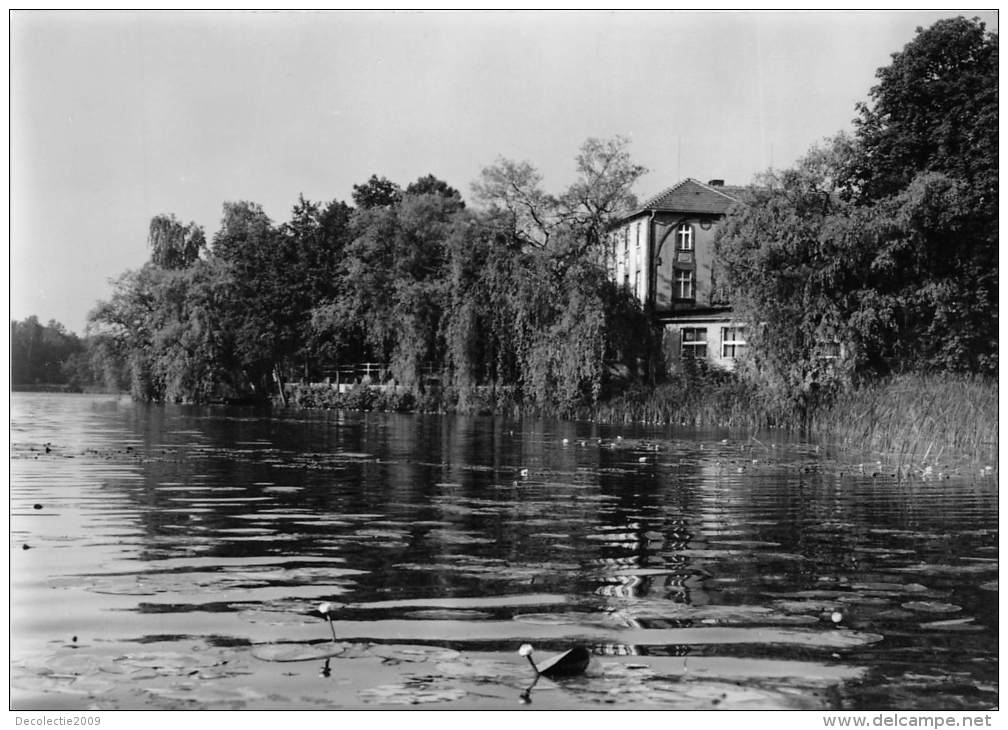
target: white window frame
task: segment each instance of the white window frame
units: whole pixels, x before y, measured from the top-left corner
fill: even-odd
[[[676,237],[676,250],[683,251],[694,251],[693,230],[693,226],[688,223],[681,223],[677,228],[675,233]]]
[[[825,360],[837,360],[841,358],[843,354],[843,349],[842,344],[838,341],[821,341],[816,344],[819,351],[817,358]]]
[[[686,269],[675,269],[675,278],[674,285],[675,299],[684,300],[691,300],[695,298],[695,286],[694,271]]]
[[[721,356],[725,359],[738,359],[748,345],[744,337],[744,326],[723,326],[721,329]]]
[[[682,358],[703,359],[707,358],[708,352],[707,327],[683,327],[680,331],[680,355]],[[696,335],[701,335],[703,339],[687,339],[687,332]],[[695,352],[702,348],[703,352],[702,355]]]

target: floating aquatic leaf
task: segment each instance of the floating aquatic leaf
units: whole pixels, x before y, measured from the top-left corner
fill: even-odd
[[[404,613],[403,616],[410,618],[433,620],[451,619],[464,620],[478,620],[491,618],[492,614],[480,611],[465,609],[425,609],[423,610],[409,611]]]
[[[32,676],[11,677],[10,682],[10,688],[30,691],[34,693],[82,695],[87,696],[100,696],[105,695],[117,688],[117,684],[114,680],[97,676],[75,675],[40,674]]]
[[[448,702],[461,699],[467,695],[465,691],[459,688],[445,687],[437,687],[424,684],[404,683],[406,684],[389,684],[358,692],[358,696],[366,703],[398,705],[410,705]]]
[[[954,613],[961,610],[960,606],[953,604],[934,601],[911,601],[900,604],[902,608],[916,612],[931,613]]]
[[[369,651],[374,656],[406,662],[444,661],[456,658],[461,654],[457,651],[440,647],[416,645],[384,645],[378,644],[370,647]]]
[[[345,659],[367,655],[367,649],[361,645],[356,645],[345,642],[335,644],[327,642],[313,645],[295,644],[279,644],[257,645],[253,648],[251,653],[253,657],[262,661],[273,662],[298,662],[322,659],[338,656]]]
[[[174,675],[186,673],[201,666],[209,666],[216,663],[205,656],[197,656],[173,652],[164,652],[161,653],[135,654],[116,657],[114,661],[130,667],[155,670],[164,675]]]
[[[561,613],[540,613],[518,614],[512,617],[516,621],[533,624],[552,625],[597,625],[608,626],[621,625],[621,621],[610,614],[601,612],[563,612]]]
[[[201,707],[225,705],[230,709],[240,709],[250,701],[261,699],[264,696],[260,693],[245,687],[227,687],[201,681],[188,684],[176,685],[169,687],[154,687],[144,688],[146,692],[156,698],[170,701],[195,704]]]
[[[961,631],[983,631],[984,627],[974,623],[975,619],[971,617],[969,618],[943,620],[921,623],[921,628],[930,630]]]
[[[870,595],[865,595],[858,593],[853,593],[838,597],[837,601],[841,603],[848,604],[872,606],[884,606],[890,604],[891,600],[886,598]]]
[[[507,607],[516,606],[522,607],[566,604],[571,601],[570,597],[556,594],[523,593],[512,595],[461,597],[438,597],[389,600],[354,604],[355,607],[366,609],[379,609],[421,607],[453,608],[462,609]]]
[[[923,585],[916,583],[874,582],[866,582],[864,583],[853,583],[849,586],[851,590],[858,591],[885,593],[926,593],[929,589]]]
[[[481,537],[470,531],[449,530],[441,529],[434,529],[427,533],[427,539],[438,543],[449,545],[484,544],[490,544],[495,541],[485,537]]]
[[[966,563],[957,565],[941,564],[930,564],[922,563],[915,565],[889,569],[895,572],[910,573],[918,573],[924,575],[948,575],[953,576],[965,574],[972,574],[990,572],[995,572],[999,569],[996,561],[989,563]]]

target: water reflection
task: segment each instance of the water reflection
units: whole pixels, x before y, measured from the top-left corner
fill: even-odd
[[[27,707],[92,695],[115,706],[278,706],[307,697],[321,706],[370,706],[416,701],[491,708],[527,690],[513,648],[526,639],[549,651],[583,640],[603,667],[600,675],[559,690],[537,691],[546,707],[607,705],[775,707],[985,707],[997,702],[997,484],[974,476],[927,482],[870,476],[815,449],[768,434],[733,441],[722,433],[644,431],[574,423],[380,414],[271,414],[250,409],[147,407],[113,399],[15,394],[12,410],[12,607],[15,698]],[[54,639],[88,636],[79,674],[46,670],[62,657]],[[183,671],[172,656],[184,645],[210,683],[179,687]],[[332,642],[305,612],[331,600],[344,606],[330,624]],[[346,680],[337,696],[318,696],[304,669],[317,679],[320,659],[323,676]],[[75,600],[75,615],[41,611],[54,590]],[[124,676],[113,691],[84,678],[96,669]],[[116,660],[157,645],[148,663]]]

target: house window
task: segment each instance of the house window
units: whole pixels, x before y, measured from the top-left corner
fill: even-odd
[[[817,350],[818,357],[822,359],[838,359],[841,355],[841,344],[837,341],[828,341],[818,343]]]
[[[636,245],[639,251],[640,245],[641,222],[638,221],[636,225]]]
[[[676,270],[675,275],[675,298],[680,299],[693,299],[694,295],[693,274],[692,270]]]
[[[684,358],[707,358],[707,332],[706,328],[683,328],[681,331],[681,356]]]
[[[676,232],[677,248],[678,250],[687,251],[693,250],[693,227],[688,224],[684,223],[679,225]]]
[[[744,337],[744,327],[722,327],[722,350],[721,354],[723,358],[736,358],[741,357],[746,347],[746,343]]]
[[[636,295],[639,300],[640,296],[640,271],[635,271],[634,278],[634,291],[635,297]]]

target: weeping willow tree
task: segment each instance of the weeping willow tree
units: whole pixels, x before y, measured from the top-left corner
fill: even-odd
[[[181,269],[186,268],[195,262],[206,245],[206,239],[202,228],[193,222],[184,225],[176,219],[174,215],[157,215],[150,220],[148,242],[151,253],[151,261],[154,265],[167,269]]]
[[[472,223],[463,244],[453,247],[454,300],[446,315],[447,367],[464,401],[466,390],[482,379],[515,386],[522,401],[531,406],[567,408],[584,399],[597,400],[605,381],[607,357],[617,352],[627,355],[625,346],[614,345],[626,308],[617,317],[611,308],[614,299],[604,266],[604,236],[614,215],[636,204],[630,188],[645,170],[631,161],[624,138],[608,140],[588,139],[577,156],[577,180],[557,197],[541,189],[542,177],[530,163],[502,159],[484,170],[473,188],[483,208],[481,217]]]

